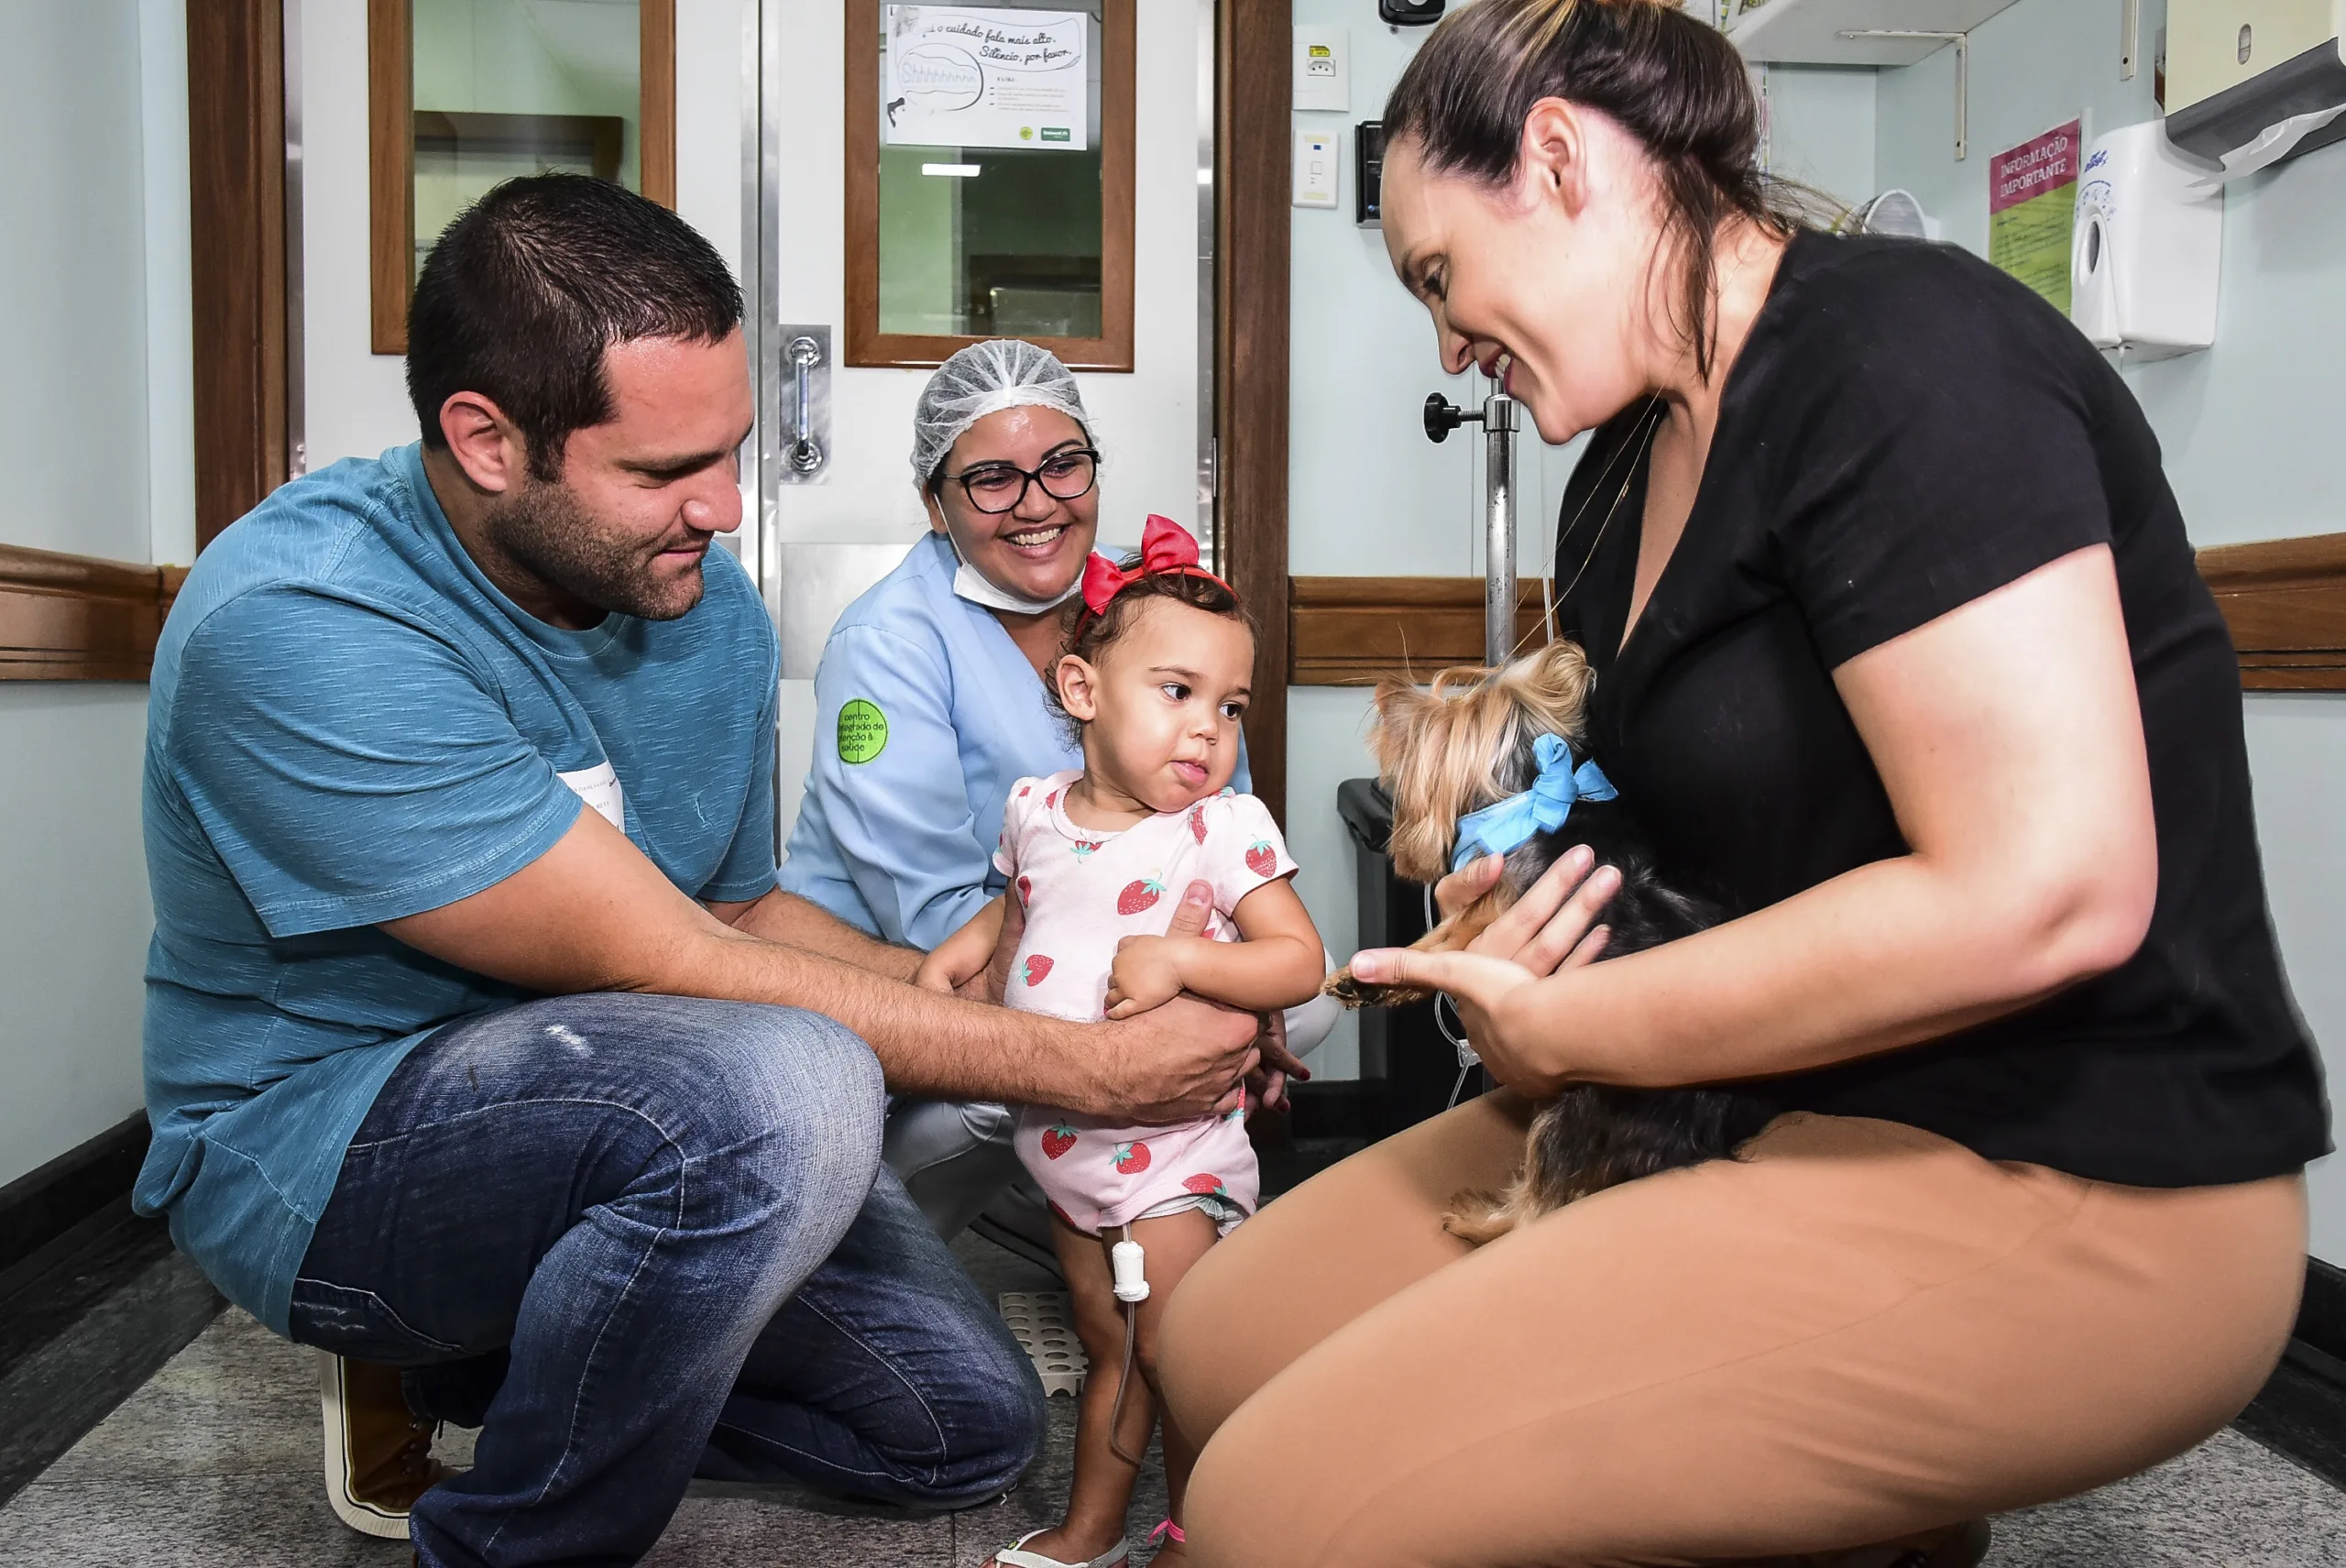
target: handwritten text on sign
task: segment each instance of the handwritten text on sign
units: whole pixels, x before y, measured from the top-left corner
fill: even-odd
[[[1089,17],[1083,13],[904,5],[885,6],[886,56],[882,126],[887,144],[943,148],[1036,148],[1080,151],[1089,148]]]

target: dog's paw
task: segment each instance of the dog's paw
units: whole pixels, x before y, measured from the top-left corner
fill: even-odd
[[[1346,967],[1331,975],[1321,988],[1322,993],[1333,997],[1347,1008],[1400,1006],[1429,1000],[1432,993],[1420,987],[1402,984],[1370,982],[1360,980]]]

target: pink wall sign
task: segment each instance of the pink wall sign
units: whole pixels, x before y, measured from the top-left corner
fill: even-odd
[[[1989,260],[2012,275],[2066,313],[2071,307],[2070,256],[2076,189],[2080,167],[2080,121],[2072,120],[1990,159]]]
[[[1990,180],[1990,215],[2065,185],[2074,184],[2078,173],[2080,122],[2073,119],[1992,159]]]

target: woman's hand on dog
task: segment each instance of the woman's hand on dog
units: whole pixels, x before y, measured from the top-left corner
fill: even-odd
[[[1601,957],[1608,932],[1595,918],[1619,889],[1620,874],[1611,867],[1594,867],[1594,857],[1584,846],[1570,850],[1463,951],[1431,952],[1404,948],[1371,949],[1354,956],[1350,968],[1364,981],[1415,984],[1450,993],[1471,1043],[1496,1080],[1535,1094],[1553,1090],[1552,1074],[1532,1069],[1519,1058],[1496,1020],[1500,1003],[1513,992],[1562,970],[1584,966]],[[1503,861],[1491,855],[1454,872],[1436,887],[1436,899],[1446,916],[1472,903],[1496,882]]]
[[[1444,920],[1453,919],[1496,884],[1504,873],[1505,858],[1496,854],[1486,854],[1442,878],[1434,886],[1434,895],[1440,916]]]

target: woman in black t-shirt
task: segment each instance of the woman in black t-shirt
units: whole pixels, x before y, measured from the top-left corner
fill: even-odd
[[[1755,106],[1740,63],[1718,34],[1660,0],[1479,0],[1434,32],[1387,104],[1383,224],[1398,273],[1434,316],[1444,367],[1499,375],[1552,443],[1594,430],[1560,519],[1559,620],[1597,668],[1589,741],[1677,882],[1709,892],[1738,918],[1686,940],[1592,967],[1591,921],[1614,884],[1570,857],[1466,955],[1366,954],[1354,972],[1448,989],[1497,1080],[1532,1097],[1575,1080],[1645,1086],[1760,1080],[1785,1111],[1741,1157],[1608,1190],[1471,1254],[1437,1224],[1458,1188],[1497,1183],[1519,1152],[1525,1102],[1502,1092],[1391,1139],[1267,1209],[1190,1277],[1166,1325],[1161,1358],[1175,1418],[1205,1448],[1187,1505],[1195,1555],[1211,1563],[1716,1562],[1900,1544],[1849,1562],[1968,1564],[1985,1549],[1980,1517],[2114,1480],[2214,1432],[2254,1394],[2286,1342],[2303,1274],[2305,1162],[2328,1147],[2317,1061],[2289,1003],[2264,903],[2233,653],[2132,395],[2068,323],[2017,283],[1954,248],[1814,234],[1779,213],[1753,164]],[[1452,880],[1478,891],[1496,860]]]

